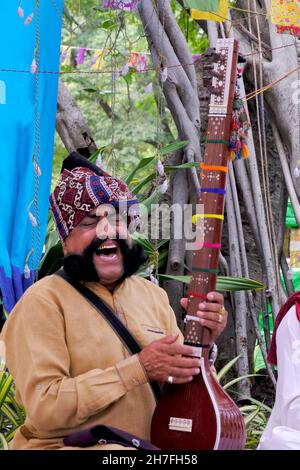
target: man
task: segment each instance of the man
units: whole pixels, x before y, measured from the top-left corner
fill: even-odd
[[[61,180],[50,198],[51,206],[64,249],[64,269],[70,277],[82,282],[109,306],[138,341],[142,349],[139,354],[130,355],[107,321],[68,282],[56,275],[46,277],[27,290],[10,315],[2,334],[6,347],[7,365],[16,382],[17,399],[25,406],[27,414],[25,423],[17,432],[12,442],[12,449],[65,449],[63,438],[75,432],[89,428],[99,423],[116,427],[146,439],[150,439],[150,427],[155,401],[150,382],[182,384],[192,380],[199,371],[199,358],[185,356],[193,355],[193,348],[182,344],[182,336],[165,292],[145,279],[133,275],[144,260],[139,248],[133,245],[127,229],[127,220],[122,219],[120,211],[115,215],[114,207],[119,207],[124,198],[131,209],[136,202],[125,183],[108,175],[74,153],[65,160]],[[227,318],[221,294],[211,292],[208,303],[202,305],[198,313],[201,323],[211,330],[211,344],[225,327]],[[121,448],[118,444],[97,444],[93,449],[110,449]],[[186,306],[188,302],[184,298],[181,305]]]
[[[261,438],[259,450],[300,450],[300,292],[296,292],[287,301],[281,309],[276,318],[273,336],[270,350],[268,358],[269,362],[278,366],[278,378],[276,390],[276,398],[274,407],[266,428]]]

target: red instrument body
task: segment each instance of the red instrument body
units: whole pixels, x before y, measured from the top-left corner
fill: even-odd
[[[180,385],[167,385],[153,415],[151,430],[151,440],[158,448],[173,450],[240,450],[244,448],[246,437],[244,421],[238,407],[221,386],[211,372],[208,360],[209,342],[209,331],[200,325],[195,315],[199,304],[209,291],[215,290],[222,232],[228,155],[228,141],[230,136],[233,101],[236,83],[236,73],[238,46],[235,39],[221,39],[217,41],[216,52],[217,61],[214,66],[214,93],[211,97],[206,145],[201,185],[200,202],[204,206],[203,223],[199,229],[205,246],[200,249],[195,248],[193,255],[192,277],[188,294],[189,301],[185,323],[185,343],[197,348],[197,355],[201,360],[201,372],[191,383]]]

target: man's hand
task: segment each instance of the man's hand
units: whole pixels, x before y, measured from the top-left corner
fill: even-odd
[[[213,344],[218,336],[222,333],[226,326],[227,322],[228,313],[224,306],[224,298],[222,294],[215,292],[209,292],[207,296],[208,301],[201,301],[199,304],[199,310],[197,311],[197,315],[200,320],[200,324],[206,327],[210,330],[210,343]],[[182,298],[180,304],[185,309],[187,308],[188,300],[187,298]]]
[[[154,341],[144,348],[139,354],[139,358],[145,369],[150,381],[166,382],[172,378],[172,383],[181,384],[192,381],[194,375],[200,374],[200,362],[199,358],[183,357],[180,356],[189,356],[194,355],[193,347],[176,343],[178,336],[166,336],[164,338]]]

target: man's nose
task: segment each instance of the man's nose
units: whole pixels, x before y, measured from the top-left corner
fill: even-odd
[[[106,238],[110,238],[112,239],[117,238],[117,229],[116,224],[112,223],[106,218],[97,224],[96,231],[98,238],[102,239]]]

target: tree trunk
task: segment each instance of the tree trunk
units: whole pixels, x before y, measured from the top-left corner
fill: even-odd
[[[56,120],[56,129],[64,145],[69,152],[76,150],[79,150],[86,156],[92,155],[97,149],[96,145],[92,137],[91,132],[88,127],[85,119],[81,111],[69,91],[66,85],[65,86],[61,80],[59,81],[58,96],[58,100]]]

